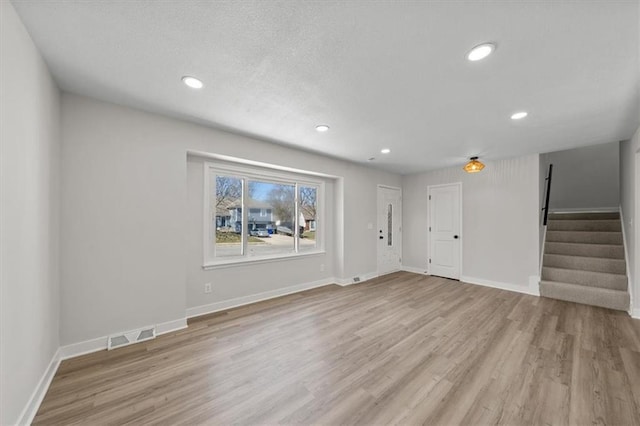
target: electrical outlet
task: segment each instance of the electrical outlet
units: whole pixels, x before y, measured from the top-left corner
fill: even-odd
[[[326,265],[322,264],[320,266],[320,271],[323,272],[325,271],[325,266]]]
[[[211,283],[205,283],[204,286],[204,293],[212,293],[212,287]]]

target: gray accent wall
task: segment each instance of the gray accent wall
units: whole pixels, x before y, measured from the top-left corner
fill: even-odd
[[[619,168],[620,155],[618,142],[603,144],[542,154],[541,159],[542,169],[546,170],[549,164],[554,164],[550,205],[550,211],[577,211],[611,209],[617,209],[620,204],[620,196],[619,181],[620,177]]]
[[[59,288],[58,258],[59,224],[60,93],[43,60],[9,1],[0,1],[0,61],[2,65],[0,80],[1,238],[0,295],[1,313],[0,340],[0,424],[7,425],[28,421],[22,418],[25,409],[58,348]]]
[[[640,233],[637,228],[640,218],[640,126],[631,139],[620,143],[620,170],[621,208],[624,222],[623,223],[627,252],[629,278],[631,285],[631,290],[633,313],[635,317],[640,317]]]

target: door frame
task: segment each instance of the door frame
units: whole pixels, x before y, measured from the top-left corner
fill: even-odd
[[[458,279],[460,280],[463,275],[463,244],[464,240],[463,219],[463,185],[461,181],[459,182],[454,182],[445,184],[429,185],[427,187],[427,207],[426,211],[427,217],[426,226],[425,230],[427,234],[427,258],[426,260],[427,266],[426,270],[428,275],[431,275],[431,265],[429,261],[431,257],[431,232],[428,230],[431,222],[431,216],[430,211],[432,202],[429,198],[431,194],[431,189],[434,188],[452,186],[457,186],[459,191],[459,204],[460,230],[459,259],[460,264],[459,267],[459,275]]]
[[[400,231],[401,243],[399,247],[399,251],[400,259],[404,258],[403,257],[403,246],[404,240],[402,237],[403,221],[404,209],[402,208],[403,200],[402,188],[389,185],[381,184],[377,184],[376,191],[376,220],[375,227],[376,231],[379,228],[378,217],[379,217],[379,213],[378,209],[380,204],[380,189],[387,189],[396,190],[399,192],[401,212],[400,217]],[[400,261],[400,265],[398,270],[391,271],[387,272],[381,274],[379,269],[380,253],[380,245],[378,239],[378,235],[377,231],[375,232],[376,239],[376,272],[377,276],[381,276],[402,270],[402,260]]]

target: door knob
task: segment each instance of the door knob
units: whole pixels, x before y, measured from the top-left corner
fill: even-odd
[[[454,239],[458,239],[460,237],[458,235],[454,235],[453,237]]]
[[[379,239],[383,239],[384,237],[383,236],[379,236]]]

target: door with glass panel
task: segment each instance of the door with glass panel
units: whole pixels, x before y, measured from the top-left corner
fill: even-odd
[[[378,274],[381,275],[400,270],[402,259],[402,214],[401,193],[400,189],[382,186],[378,186],[378,207],[377,218],[376,239],[378,246]]]

